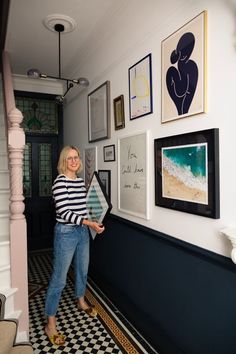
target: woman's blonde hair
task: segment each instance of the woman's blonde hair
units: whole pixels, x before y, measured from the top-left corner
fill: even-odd
[[[81,160],[80,156],[80,152],[78,148],[74,146],[65,146],[61,151],[58,162],[57,169],[59,174],[65,174],[67,170],[67,158],[68,154],[71,149],[76,151],[79,157],[80,161],[80,165],[77,171],[76,171],[77,173],[81,171],[83,168],[82,160]]]

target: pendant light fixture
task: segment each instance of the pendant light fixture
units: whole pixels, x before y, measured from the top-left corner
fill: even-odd
[[[35,78],[40,78],[45,79],[47,78],[59,80],[66,82],[66,88],[65,92],[61,95],[56,97],[57,102],[61,104],[64,102],[64,98],[74,85],[79,85],[83,87],[89,87],[89,81],[85,78],[82,77],[77,79],[69,79],[61,76],[61,33],[66,32],[72,31],[74,28],[74,20],[67,16],[61,15],[55,14],[57,15],[49,15],[44,22],[45,26],[49,29],[58,33],[58,76],[54,76],[42,73],[37,69],[29,69],[27,72],[28,77]]]

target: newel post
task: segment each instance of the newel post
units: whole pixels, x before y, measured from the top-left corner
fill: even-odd
[[[10,205],[10,219],[24,219],[25,217],[23,213],[25,208],[23,192],[23,163],[25,140],[25,135],[23,130],[20,126],[23,119],[22,113],[15,106],[8,114],[9,125],[8,134],[9,163],[10,177],[11,190]]]
[[[232,245],[231,256],[232,262],[236,264],[236,228],[232,227],[228,227],[220,231],[221,235],[225,236],[231,243]]]

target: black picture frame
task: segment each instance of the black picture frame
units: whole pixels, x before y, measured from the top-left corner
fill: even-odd
[[[151,53],[150,53],[130,67],[128,70],[129,86],[129,106],[130,120],[142,117],[152,113],[153,111],[152,83],[152,57]]]
[[[113,145],[108,145],[103,147],[104,162],[108,162],[115,161],[115,144],[111,144]]]
[[[110,200],[111,200],[111,170],[98,170],[98,175],[105,189],[106,193]]]
[[[155,173],[155,205],[180,211],[216,219],[220,217],[219,173],[219,172],[219,128],[204,130],[172,136],[154,139]]]
[[[103,183],[102,183],[98,174],[95,170],[89,186],[86,197],[86,204],[88,212],[88,218],[91,220],[97,221],[98,223],[103,224],[104,222],[105,217],[108,215],[112,208],[112,205],[104,187]],[[90,228],[90,232],[93,239],[95,238],[96,234],[94,230]]]

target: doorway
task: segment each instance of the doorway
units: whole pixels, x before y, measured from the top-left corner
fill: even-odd
[[[27,225],[27,241],[28,251],[51,248],[53,244],[53,230],[55,223],[55,214],[51,191],[52,184],[57,174],[57,162],[60,150],[62,146],[62,120],[63,110],[62,106],[57,104],[55,100],[55,95],[51,95],[38,93],[31,93],[19,91],[15,91],[15,95],[16,107],[23,113],[23,119],[22,126],[26,135],[26,144],[24,152],[23,173],[23,191],[25,199],[25,214]]]

